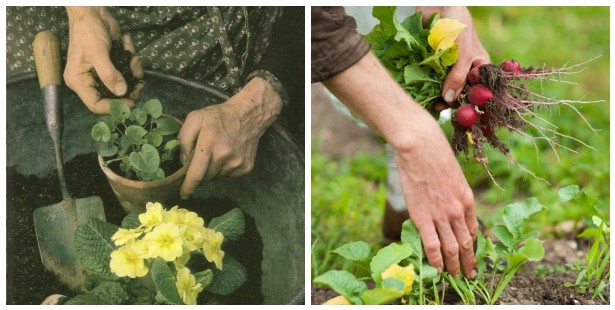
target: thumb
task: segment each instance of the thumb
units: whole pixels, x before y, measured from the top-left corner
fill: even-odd
[[[443,86],[442,96],[447,103],[453,102],[459,95],[463,88],[465,84],[467,76],[471,68],[471,62],[460,59],[455,65],[454,65],[449,73],[445,79]]]
[[[121,73],[115,68],[106,50],[97,50],[99,51],[91,55],[90,61],[93,67],[96,71],[101,80],[107,88],[117,96],[122,97],[126,95],[127,89],[127,85],[125,80]]]

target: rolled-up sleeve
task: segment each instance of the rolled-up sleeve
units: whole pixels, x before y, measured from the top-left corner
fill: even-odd
[[[356,30],[356,22],[351,16],[347,16],[343,7],[311,7],[311,82],[313,83],[322,81],[328,79],[353,65],[369,52],[370,46]]]

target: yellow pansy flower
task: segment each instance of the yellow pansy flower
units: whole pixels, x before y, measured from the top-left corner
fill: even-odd
[[[164,208],[160,203],[156,202],[148,202],[146,205],[146,212],[138,215],[139,221],[147,230],[151,230],[155,226],[163,222],[163,218]]]
[[[203,290],[201,283],[197,283],[195,276],[191,274],[189,268],[183,267],[178,271],[176,279],[176,286],[179,294],[182,299],[183,303],[187,305],[195,305],[198,294]]]
[[[204,234],[203,247],[204,254],[207,260],[214,263],[218,269],[222,270],[223,266],[224,251],[221,250],[221,246],[224,238],[222,233],[216,231],[212,229],[207,228],[203,230]]]
[[[381,273],[382,279],[393,278],[401,280],[405,285],[403,291],[403,295],[407,295],[410,291],[412,287],[413,281],[414,283],[415,274],[413,265],[411,264],[405,267],[403,267],[397,264],[393,264]]]
[[[178,226],[173,224],[163,223],[157,226],[150,232],[145,235],[143,239],[147,243],[149,255],[151,257],[160,257],[166,261],[172,261],[183,254],[182,239],[180,235],[180,231]]]
[[[455,19],[444,18],[437,20],[431,29],[428,38],[428,42],[434,51],[448,49],[454,45],[456,40],[460,33],[466,26]]]
[[[140,229],[129,229],[119,228],[117,232],[111,237],[111,240],[113,240],[116,246],[120,246],[126,244],[128,241],[133,240],[137,238],[141,235],[143,231]]]
[[[146,275],[148,271],[143,259],[135,249],[134,247],[135,241],[131,240],[110,254],[110,270],[119,277],[129,277],[131,278],[142,277]]]

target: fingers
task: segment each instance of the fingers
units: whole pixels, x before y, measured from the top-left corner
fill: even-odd
[[[127,85],[122,75],[114,66],[109,56],[109,51],[102,49],[92,49],[88,59],[106,87],[116,95],[122,97],[126,95]]]
[[[416,221],[413,220],[419,231],[423,245],[429,264],[437,268],[439,274],[443,269],[443,263],[440,240],[433,224],[433,222],[421,221],[422,220]]]
[[[440,239],[441,245],[441,249],[446,269],[450,274],[455,275],[459,270],[460,265],[459,262],[459,245],[457,241],[456,237],[451,227],[450,223],[442,221],[443,222],[437,222],[436,225],[437,232]]]
[[[475,260],[473,244],[473,238],[468,230],[468,227],[466,226],[465,219],[462,218],[454,220],[451,224],[455,237],[457,241],[458,249],[458,258],[464,273],[466,277],[472,279],[476,278],[477,274],[475,267],[476,262]]]
[[[179,132],[178,133],[177,138],[180,144],[180,160],[182,164],[186,164],[189,154],[192,152],[202,126],[202,117],[200,113],[195,110],[187,115],[186,119]]]
[[[190,165],[186,174],[184,181],[181,186],[180,191],[180,195],[182,199],[186,199],[193,194],[197,186],[201,183],[210,164],[212,154],[210,149],[203,146],[198,146],[190,162]]]

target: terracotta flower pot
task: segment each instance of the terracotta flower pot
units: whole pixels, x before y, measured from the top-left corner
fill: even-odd
[[[159,202],[166,206],[172,206],[179,201],[179,190],[188,169],[188,165],[184,165],[178,170],[161,180],[155,181],[140,181],[128,179],[119,175],[105,165],[104,158],[98,154],[98,161],[100,166],[120,203],[127,213],[134,212],[145,212],[145,207],[147,202]],[[170,117],[181,125],[184,123],[171,115],[164,115]]]

